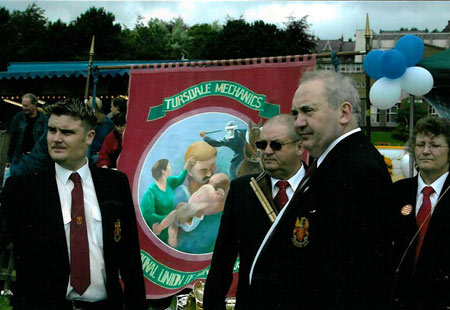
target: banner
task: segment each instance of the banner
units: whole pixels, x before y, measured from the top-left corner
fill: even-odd
[[[143,267],[146,285],[147,299],[159,299],[173,295],[187,287],[191,287],[197,280],[206,280],[217,234],[229,182],[241,175],[261,170],[253,143],[259,136],[259,128],[264,120],[280,113],[290,113],[292,99],[303,70],[314,69],[315,60],[228,66],[143,69],[131,70],[130,77],[128,114],[122,152],[119,161],[119,169],[127,174],[129,178],[137,217]],[[181,215],[195,214],[183,223],[177,221]],[[239,258],[234,267],[236,274],[239,268]]]

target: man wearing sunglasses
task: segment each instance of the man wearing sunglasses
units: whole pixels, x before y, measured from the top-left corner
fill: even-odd
[[[267,309],[385,309],[388,301],[392,272],[389,266],[390,240],[389,232],[391,180],[382,156],[366,138],[358,125],[360,114],[360,100],[354,81],[348,77],[329,71],[305,72],[293,99],[292,113],[295,118],[295,126],[303,141],[303,146],[316,160],[312,166],[316,166],[308,179],[306,186],[301,186],[261,246],[259,258],[255,259],[251,286],[259,290],[263,296],[272,294],[272,298],[281,303]],[[263,277],[271,261],[270,277]],[[276,298],[272,293],[277,292]]]
[[[265,171],[259,175],[245,176],[233,180],[228,194],[215,247],[210,270],[207,278],[203,304],[204,310],[225,310],[225,297],[230,287],[233,277],[233,267],[239,254],[239,277],[236,304],[236,308],[243,310],[264,309],[273,309],[263,302],[273,295],[263,296],[262,292],[249,285],[249,279],[252,263],[265,236],[271,227],[272,223],[257,196],[250,185],[250,177],[255,177],[260,188],[274,212],[279,216],[286,208],[301,180],[306,173],[301,160],[303,152],[301,139],[294,126],[294,121],[291,115],[283,114],[269,119],[262,128],[261,139],[256,144],[258,148],[262,150],[262,163]],[[283,263],[274,261],[264,266],[265,270],[264,277],[272,278],[271,268],[275,264]]]

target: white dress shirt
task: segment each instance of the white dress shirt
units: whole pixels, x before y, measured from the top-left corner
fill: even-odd
[[[74,290],[69,281],[66,298],[69,300],[78,300],[92,302],[107,299],[107,295],[105,283],[106,277],[105,265],[103,255],[103,247],[102,218],[90,170],[87,162],[83,167],[76,171],[80,175],[83,189],[84,204],[89,246],[91,284],[81,297],[75,290]],[[73,182],[69,178],[74,171],[68,170],[55,163],[56,179],[60,199],[68,251],[70,260],[70,233],[71,211],[71,192],[74,186]]]
[[[294,193],[300,182],[304,176],[306,171],[305,170],[304,166],[303,164],[299,170],[298,170],[296,174],[286,181],[288,181],[289,185],[286,189],[286,191],[288,198],[288,202],[286,203],[286,207],[288,205],[290,201],[294,194]],[[272,197],[276,197],[277,194],[279,190],[279,187],[275,184],[280,180],[275,178],[271,177],[272,195]]]
[[[425,184],[419,172],[418,180],[416,206],[416,217],[423,201],[423,195],[422,191],[424,187],[429,186],[433,187],[434,193],[430,194],[431,210],[432,214],[433,212],[444,185],[446,179],[449,173],[450,172],[446,172],[431,184],[429,185]]]

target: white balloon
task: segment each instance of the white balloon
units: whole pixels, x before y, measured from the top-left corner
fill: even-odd
[[[418,96],[423,95],[427,93],[432,89],[433,85],[433,78],[430,72],[422,67],[415,66],[413,67],[409,67],[401,78],[401,86],[403,90],[410,94]]]
[[[400,78],[396,79],[391,79],[384,77],[376,81],[372,86],[369,94],[370,102],[379,109],[388,109],[394,106],[396,102],[400,100],[401,92],[401,87]]]
[[[404,154],[401,160],[401,171],[404,178],[412,177],[413,176],[417,174],[417,171],[414,166],[413,169],[413,175],[410,175],[410,166],[409,168],[410,155],[411,154],[408,153]]]

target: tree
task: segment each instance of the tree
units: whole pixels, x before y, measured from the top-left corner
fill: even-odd
[[[182,18],[179,17],[172,20],[168,23],[169,37],[170,52],[169,59],[181,59],[185,57],[187,53],[186,46],[188,41],[188,37],[187,33],[188,27],[184,22]]]
[[[405,98],[402,102],[397,112],[397,125],[393,132],[393,137],[400,140],[407,141],[409,137],[409,132],[410,102],[410,98]],[[426,105],[418,102],[414,102],[414,124],[416,124],[418,120],[426,116],[428,112]]]
[[[251,38],[249,42],[250,46],[249,45],[248,57],[260,57],[277,56],[285,54],[285,48],[283,40],[283,32],[277,26],[273,24],[269,24],[262,21],[255,21],[251,26],[249,36]]]
[[[167,59],[170,53],[170,49],[169,38],[170,34],[167,23],[157,18],[152,18],[145,26],[140,20],[133,31],[133,36],[135,51],[135,55],[137,59],[153,59],[158,60]]]
[[[213,59],[217,59],[215,53],[215,49],[221,29],[221,28],[216,20],[213,24],[197,24],[189,28],[187,32],[187,41],[185,46],[186,54],[187,59],[207,59],[211,60]]]
[[[284,44],[286,48],[284,54],[287,55],[308,54],[313,52],[316,44],[312,41],[314,36],[308,33],[310,26],[307,21],[308,16],[306,15],[299,19],[292,16],[288,16],[288,21],[285,25],[285,40]]]
[[[0,7],[0,42],[3,42],[3,46],[0,50],[0,71],[5,71],[7,67],[8,62],[10,58],[13,53],[13,44],[10,43],[13,37],[12,32],[10,26],[10,21],[11,17],[9,12],[5,7]]]
[[[115,22],[115,16],[111,13],[105,11],[104,8],[98,8],[92,7],[73,21],[70,25],[72,35],[71,38],[76,54],[76,58],[80,60],[87,60],[91,44],[92,36],[95,35],[95,58],[113,60],[118,59],[122,51],[123,47],[120,38],[121,30],[121,25]]]
[[[250,32],[251,26],[241,17],[238,19],[234,19],[228,18],[226,23],[223,28],[218,37],[215,52],[214,54],[216,55],[218,59],[243,58],[251,57],[250,39],[251,41]]]
[[[42,41],[42,37],[45,32],[47,20],[44,16],[44,11],[35,4],[37,3],[33,3],[26,8],[24,12],[18,11],[13,11],[10,18],[9,27],[11,36],[8,40],[14,50],[14,54],[12,55],[11,60],[16,61],[35,61],[41,59],[43,54],[42,47],[45,42]]]
[[[73,47],[73,42],[68,39],[71,35],[71,31],[70,27],[59,19],[55,22],[50,22],[47,26],[44,34],[42,40],[46,43],[42,45],[43,54],[40,60],[51,61],[61,61],[73,59],[77,55],[76,51]]]

